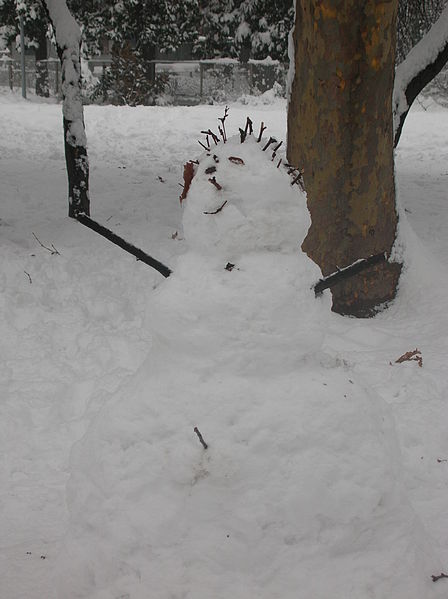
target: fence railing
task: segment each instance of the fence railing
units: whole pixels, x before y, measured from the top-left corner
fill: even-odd
[[[205,103],[212,101],[229,101],[237,99],[246,94],[262,94],[276,85],[279,93],[285,93],[288,65],[274,61],[250,61],[244,64],[230,58],[216,60],[198,60],[176,61],[160,60],[152,61],[155,73],[164,73],[168,76],[166,90],[167,100],[175,104],[183,105]],[[47,74],[48,96],[61,100],[61,67],[58,59],[52,58],[35,63],[34,59],[26,61],[25,79],[26,89],[34,91],[39,83],[39,74],[44,70]],[[0,57],[0,87],[7,88],[13,91],[20,91],[22,84],[20,60],[14,60],[7,57]],[[85,98],[87,103],[91,102],[90,91],[112,62],[108,57],[89,60],[86,65],[91,78],[85,76]],[[448,104],[448,70],[446,67],[425,89],[423,93],[435,96],[444,104]]]
[[[176,61],[160,60],[152,61],[155,74],[165,74],[167,81],[165,93],[167,100],[175,104],[195,104],[216,101],[234,100],[246,94],[260,94],[272,88],[275,84],[284,89],[286,82],[287,65],[272,61],[250,61],[244,64],[232,59],[219,59],[217,60],[198,60]],[[59,99],[61,91],[61,70],[59,61],[54,58],[43,61],[26,63],[26,89],[33,91],[42,83],[41,72],[45,71],[48,78],[48,95]],[[20,61],[7,58],[0,58],[0,86],[7,87],[13,91],[22,89]],[[111,64],[111,60],[107,58],[89,60],[87,64],[89,77],[85,77],[85,91],[86,101],[89,102],[89,92]]]
[[[61,82],[60,63],[58,59],[54,58],[40,61],[26,61],[25,66],[25,86],[27,90],[36,91],[36,85],[39,86],[39,76],[40,78],[40,85],[47,85],[48,96],[59,98],[61,91]],[[20,60],[14,60],[3,56],[0,60],[0,87],[8,87],[12,91],[16,91],[22,89],[22,76]],[[42,78],[43,72],[47,74]]]
[[[203,103],[212,100],[233,100],[245,94],[260,94],[272,88],[276,82],[283,90],[286,85],[286,76],[288,65],[272,61],[258,61],[252,60],[247,63],[242,63],[232,59],[219,59],[217,60],[187,60],[183,61],[157,60],[148,61],[154,66],[154,75],[163,74],[167,76],[166,95],[170,97],[175,104],[186,104]],[[102,76],[111,63],[111,59],[94,59],[89,61],[89,68],[92,74],[98,78]]]

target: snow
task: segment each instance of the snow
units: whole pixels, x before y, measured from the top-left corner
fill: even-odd
[[[81,37],[80,29],[78,25],[68,9],[65,0],[45,0],[55,31],[56,40],[59,47],[64,48],[78,48]]]
[[[250,27],[248,23],[244,21],[242,21],[237,28],[235,35],[235,40],[240,42],[244,40],[246,38],[250,36],[251,32],[251,31]]]
[[[81,92],[80,72],[81,68],[80,57],[81,30],[68,9],[65,0],[45,0],[46,5],[55,31],[56,41],[61,53],[62,71],[62,82],[63,114],[68,124],[66,139],[67,143],[74,147],[78,146],[86,147],[87,143],[83,117],[83,108]]]
[[[224,108],[216,107],[85,107],[91,166],[93,217],[174,269],[168,280],[67,217],[66,181],[59,106],[26,102],[9,93],[1,96],[0,261],[0,381],[1,520],[0,561],[1,596],[13,599],[223,598],[348,599],[441,599],[446,596],[446,580],[433,583],[430,577],[447,571],[448,442],[446,438],[448,245],[446,230],[448,112],[435,107],[410,111],[397,154],[397,176],[401,207],[400,235],[406,266],[396,303],[372,320],[347,319],[330,313],[328,292],[316,300],[311,288],[320,271],[298,248],[309,223],[303,194],[252,137],[244,143],[232,136],[250,115],[257,135],[261,120],[269,126],[265,135],[285,139],[285,101],[257,108],[231,104],[226,126],[230,141],[212,148],[210,157],[201,151],[199,131],[214,127]],[[199,159],[198,169],[182,208],[178,201],[183,165],[188,159]],[[401,354],[417,347],[422,351],[423,367],[414,362],[394,363]],[[204,451],[193,428],[198,427],[209,447]],[[244,165],[228,160],[231,155],[243,159]],[[214,176],[222,191],[208,181]]]
[[[438,19],[427,34],[423,36],[419,43],[414,46],[406,57],[404,61],[400,63],[396,69],[393,100],[394,124],[394,130],[396,131],[399,125],[401,115],[409,108],[405,93],[408,85],[427,65],[432,63],[443,49],[448,42],[448,6],[446,6]]]

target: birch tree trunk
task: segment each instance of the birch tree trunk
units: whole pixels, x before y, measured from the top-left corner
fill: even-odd
[[[296,18],[294,35],[295,69],[288,112],[288,161],[304,170],[304,178],[312,224],[301,247],[320,267],[325,276],[358,260],[382,253],[389,257],[395,240],[397,225],[394,176],[392,100],[396,35],[397,0],[366,0],[296,0]],[[401,269],[401,264],[385,261],[345,280],[332,289],[334,312],[362,317],[372,316],[381,304],[394,298]]]
[[[63,126],[66,164],[68,176],[69,216],[75,218],[80,214],[90,215],[89,184],[89,167],[81,90],[81,65],[80,58],[81,32],[78,25],[69,11],[65,0],[42,0],[44,7],[53,26],[55,33],[58,55],[60,59],[62,68]]]

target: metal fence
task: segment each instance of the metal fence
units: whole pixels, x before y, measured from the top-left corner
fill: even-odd
[[[174,99],[174,103],[200,103],[212,101],[220,101],[235,100],[244,95],[259,95],[273,88],[275,84],[285,92],[286,83],[287,65],[273,62],[269,63],[253,61],[243,64],[236,61],[226,61],[203,61],[188,64],[182,63],[157,63],[155,72],[164,72],[169,75],[168,92]]]
[[[153,61],[155,74],[167,74],[167,84],[164,98],[173,104],[187,105],[219,101],[234,100],[246,94],[259,95],[276,86],[278,93],[284,92],[288,66],[274,61],[253,61],[243,64],[235,60],[220,60],[184,61],[178,62],[165,60]],[[48,92],[50,97],[60,98],[61,88],[61,69],[57,58],[39,62],[37,68],[34,60],[26,62],[26,88],[32,92],[36,90],[36,80],[39,67],[48,70]],[[20,61],[4,58],[0,58],[0,86],[16,91],[22,89]],[[86,102],[90,102],[90,91],[111,63],[110,59],[91,59],[87,64],[88,68],[84,93]]]
[[[42,61],[37,62],[27,58],[25,65],[25,78],[26,90],[35,91],[36,87],[36,80],[39,69],[48,71],[48,96],[59,98],[61,91],[61,74],[60,63],[58,59],[52,58]],[[3,56],[0,60],[0,87],[7,87],[12,91],[17,91],[22,89],[22,77],[20,60],[14,60]]]

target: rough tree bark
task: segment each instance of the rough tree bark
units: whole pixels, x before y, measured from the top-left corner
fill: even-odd
[[[81,91],[81,66],[80,59],[81,31],[68,9],[65,0],[42,0],[55,33],[58,54],[62,67],[63,126],[66,163],[68,176],[69,208],[69,216],[75,218],[80,214],[90,215],[89,186],[89,167],[86,144],[86,139]]]
[[[397,224],[395,193],[393,150],[392,95],[394,76],[397,0],[366,0],[296,0],[296,16],[294,36],[295,68],[288,111],[288,158],[290,163],[303,169],[312,224],[301,247],[320,267],[325,276],[358,260],[382,253],[389,257],[395,240]],[[365,318],[373,315],[381,304],[394,298],[401,269],[401,264],[385,261],[374,265],[332,287],[333,311]]]
[[[426,85],[439,73],[448,61],[448,5],[443,11],[439,18],[429,31],[412,49],[402,63],[397,67],[393,98],[394,124],[394,146],[398,144],[406,117],[413,102]]]

